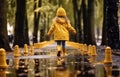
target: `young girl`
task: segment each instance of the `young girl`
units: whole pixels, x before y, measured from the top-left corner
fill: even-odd
[[[57,47],[58,51],[57,56],[61,56],[61,52],[64,57],[66,53],[65,46],[66,48],[66,43],[65,43],[68,39],[69,41],[69,31],[75,34],[76,34],[76,30],[72,27],[66,15],[66,10],[65,12],[64,8],[60,7],[57,9],[56,17],[55,17],[51,26],[48,32],[48,36],[50,36],[53,32],[54,36],[54,39],[57,43]],[[62,51],[61,48],[60,47],[62,47]]]

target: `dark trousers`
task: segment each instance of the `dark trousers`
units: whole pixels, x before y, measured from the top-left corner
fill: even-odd
[[[57,40],[56,43],[57,41],[57,45],[61,45],[63,50],[63,47],[65,50],[66,45],[66,41],[64,40]]]

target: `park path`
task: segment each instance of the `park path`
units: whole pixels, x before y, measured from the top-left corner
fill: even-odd
[[[28,71],[27,76],[28,77],[32,77],[30,76],[38,77],[35,75],[42,75],[39,77],[77,77],[77,73],[78,74],[81,72],[77,70],[79,70],[79,65],[75,64],[80,61],[76,61],[76,58],[80,59],[78,58],[81,56],[78,56],[81,51],[78,47],[78,45],[77,47],[78,43],[72,42],[67,42],[66,48],[67,52],[66,64],[67,68],[66,69],[61,71],[62,70],[56,70],[57,67],[56,62],[57,64],[56,48],[56,44],[53,40],[52,42],[44,42],[40,44],[36,44],[36,47],[34,51],[35,55],[23,56],[20,57],[20,59],[28,59],[29,61],[28,63],[30,67],[32,67],[27,69],[28,70],[32,68],[34,71],[33,75],[30,71],[30,74]],[[102,62],[104,59],[105,52],[105,48],[104,46],[103,46],[96,47],[97,51],[96,49],[97,53],[96,62]],[[120,56],[112,55],[113,63],[114,64],[120,67]],[[7,55],[7,59],[12,60],[10,59],[14,59],[13,53],[8,53]],[[33,59],[36,60],[38,60],[38,64],[36,68],[33,68],[37,65],[33,63],[32,63]],[[23,48],[20,48],[20,52],[23,54],[24,51]],[[36,69],[38,69],[38,72],[35,72]],[[32,65],[34,64],[34,66],[30,66],[32,64]],[[8,75],[7,77],[9,77]]]

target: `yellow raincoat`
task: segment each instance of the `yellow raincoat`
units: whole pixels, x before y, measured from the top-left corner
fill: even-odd
[[[62,17],[59,17],[54,20],[52,25],[51,26],[49,32],[48,30],[48,35],[51,35],[52,32],[54,35],[54,40],[69,40],[69,31],[73,33],[76,33],[76,30],[72,27],[70,23],[66,22],[66,19]]]
[[[54,40],[69,40],[69,31],[73,33],[76,33],[76,31],[71,25],[68,21],[65,10],[63,10],[65,9],[61,7],[59,8],[58,9],[56,14],[56,18],[54,19],[49,31],[48,32],[48,36],[50,36],[53,32],[54,36]]]

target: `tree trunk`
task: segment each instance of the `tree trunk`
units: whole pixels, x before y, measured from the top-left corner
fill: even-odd
[[[43,19],[42,24],[40,30],[40,42],[42,42],[46,39],[45,36],[45,32],[47,28],[46,25],[47,20],[46,19],[47,17],[45,12],[43,15]]]
[[[88,35],[88,40],[87,44],[91,44],[95,45],[96,43],[95,44],[95,39],[94,26],[94,8],[95,0],[88,0],[88,30],[89,28],[88,32],[89,30]]]
[[[74,9],[74,22],[75,28],[77,31],[77,35],[73,38],[73,36],[70,38],[74,39],[74,41],[78,42],[82,42],[82,36],[81,23],[81,9],[78,7],[81,7],[81,5],[78,5],[78,0],[72,0]]]
[[[16,0],[17,4],[16,15],[15,23],[15,27],[14,32],[15,30],[14,35],[14,46],[17,45],[19,45],[19,47],[24,47],[24,44],[29,44],[28,41],[25,40],[30,40],[26,38],[28,38],[28,30],[27,32],[28,29],[27,24],[27,20],[26,7],[26,0]]]
[[[25,26],[24,26],[24,29],[25,31],[24,31],[25,32],[24,34],[25,34],[25,42],[26,44],[31,45],[29,44],[29,33],[28,32],[30,31],[28,30],[28,20],[27,20],[27,14],[25,10],[25,22],[24,22]],[[26,10],[26,9],[25,9]]]
[[[84,43],[88,44],[87,43],[89,42],[88,32],[89,34],[89,29],[88,26],[89,28],[88,21],[87,17],[88,17],[87,10],[87,6],[86,2],[85,4],[86,0],[82,0],[82,4],[83,16],[83,26],[84,38]]]
[[[113,49],[120,48],[119,43],[119,33],[118,20],[118,13],[117,15],[118,11],[118,0],[106,0],[106,7],[107,5],[106,12],[106,20],[107,32],[108,46],[109,46]]]
[[[39,22],[40,12],[35,12],[34,15],[34,25],[33,38],[33,43],[37,43],[38,42],[37,37],[38,39],[38,34],[37,36],[38,32]],[[37,3],[35,2],[38,0],[34,0],[34,11],[37,7]],[[41,5],[41,1],[43,0],[39,0],[38,7],[42,6]]]
[[[3,48],[7,51],[12,51],[9,45],[9,43],[7,31],[7,1],[5,0],[0,0],[0,48]]]
[[[78,22],[77,21],[77,7],[78,9],[77,4],[77,0],[72,0],[74,13],[74,23],[76,31],[77,31],[76,27]],[[70,36],[72,40],[73,39],[77,41],[77,34],[74,38],[71,34]]]
[[[106,33],[107,28],[106,21],[106,9],[107,11],[106,4],[106,0],[104,0],[103,4],[104,3],[103,7],[104,5],[103,9],[104,9],[103,15],[104,13],[103,21],[102,34],[102,41],[101,45],[107,45],[107,31]]]
[[[82,43],[82,35],[81,22],[81,11],[82,13],[81,7],[80,10],[79,8],[77,12],[78,20],[77,18],[78,22],[78,23],[76,27],[78,32],[77,35],[77,39],[78,37],[77,42]]]

